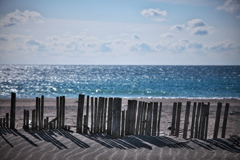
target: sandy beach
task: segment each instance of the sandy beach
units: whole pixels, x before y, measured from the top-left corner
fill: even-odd
[[[240,99],[156,99],[138,98],[137,101],[154,102],[162,102],[162,112],[160,129],[161,133],[160,137],[141,135],[136,136],[132,135],[118,139],[112,139],[108,136],[104,134],[92,135],[82,135],[75,133],[76,128],[72,126],[71,130],[74,132],[69,132],[61,130],[35,131],[25,131],[22,129],[23,121],[23,110],[27,109],[31,110],[35,108],[35,99],[17,99],[16,104],[16,130],[0,129],[1,138],[0,139],[0,155],[1,159],[240,159],[240,147],[234,144],[227,139],[234,134],[239,136],[240,130],[239,124],[240,120]],[[210,108],[208,132],[208,140],[188,139],[183,139],[181,130],[183,129],[184,117],[185,109],[187,101],[191,101],[191,107],[194,102],[210,102]],[[221,135],[221,129],[225,103],[230,103],[229,115],[228,117],[226,135],[226,139],[212,139],[216,111],[216,107],[218,102],[224,103],[222,108],[220,126],[218,137]],[[171,125],[171,121],[173,102],[182,102],[183,105],[182,110],[180,128],[180,136],[178,137],[169,136],[170,130],[167,129]],[[66,99],[66,125],[76,126],[77,106],[77,99]],[[45,99],[44,117],[48,116],[51,119],[55,118],[56,114],[56,99]],[[0,118],[4,117],[6,113],[10,113],[10,99],[0,99]],[[122,109],[126,109],[128,99],[124,98],[122,102]]]

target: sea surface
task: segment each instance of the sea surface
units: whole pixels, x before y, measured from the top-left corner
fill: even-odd
[[[38,96],[44,95],[45,97],[54,98],[57,96],[66,96],[66,98],[77,98],[79,93],[96,97],[102,96],[107,97],[129,97],[162,98],[240,98],[240,66],[161,66],[129,65],[0,65],[0,98],[10,98],[11,92],[17,93],[17,98],[34,98]]]

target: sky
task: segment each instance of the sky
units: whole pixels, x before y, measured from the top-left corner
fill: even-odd
[[[240,0],[133,0],[56,0],[43,0],[39,1],[25,0],[0,0],[0,64],[69,64],[92,65],[240,65]]]

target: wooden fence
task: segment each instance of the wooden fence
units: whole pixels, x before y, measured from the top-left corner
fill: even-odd
[[[133,100],[128,100],[127,110],[122,110],[122,98],[106,98],[102,97],[96,98],[91,97],[80,94],[78,98],[77,121],[76,132],[82,134],[82,133],[87,134],[89,131],[91,134],[100,133],[105,133],[112,136],[113,138],[117,138],[129,135],[139,135],[160,136],[161,117],[162,107],[162,103],[154,102],[148,102]],[[70,130],[70,126],[65,125],[65,96],[56,97],[56,117],[49,121],[49,117],[44,117],[44,96],[36,97],[36,108],[32,110],[32,125],[29,124],[30,116],[30,110],[24,110],[23,127],[25,129],[61,129]],[[210,103],[193,103],[191,107],[191,102],[187,101],[186,105],[183,130],[183,138],[190,138],[207,139]],[[181,115],[183,106],[181,102],[175,103],[173,105],[172,118],[170,130],[170,135],[179,137]],[[15,130],[16,93],[11,93],[11,102],[10,119],[9,117],[9,113],[6,113],[6,117],[0,119],[0,127],[4,127],[9,128],[9,121],[10,123],[10,128]],[[218,103],[216,113],[213,138],[218,138],[218,131],[220,126],[222,103]],[[226,103],[225,108],[222,126],[222,131],[221,138],[225,138],[226,128],[229,109],[229,103]],[[191,127],[188,126],[191,119]],[[187,134],[190,127],[190,135]],[[190,118],[190,112],[192,113]]]

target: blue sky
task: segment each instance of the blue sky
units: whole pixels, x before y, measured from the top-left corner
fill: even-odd
[[[136,65],[140,64],[147,65],[240,65],[240,0],[180,0],[176,1],[172,0],[133,0],[129,1],[125,0],[71,0],[67,1],[63,0],[42,1],[22,0],[1,0],[0,5],[0,64],[129,64]]]

